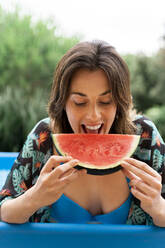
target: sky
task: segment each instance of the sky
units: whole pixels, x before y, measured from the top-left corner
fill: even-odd
[[[34,20],[41,19],[46,20],[44,19],[52,18],[58,26],[60,32],[63,34],[68,36],[80,34],[82,40],[88,40],[99,39],[107,41],[117,49],[117,51],[124,54],[129,53],[144,53],[148,55],[152,55],[159,49],[162,44],[161,36],[165,33],[165,0],[86,0],[29,0],[0,0],[0,4],[6,11],[12,11],[16,3],[21,7],[22,13],[29,13],[33,16]]]

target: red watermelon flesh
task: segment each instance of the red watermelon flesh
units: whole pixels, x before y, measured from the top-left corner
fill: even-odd
[[[132,135],[110,134],[53,134],[52,137],[56,148],[59,153],[64,156],[71,156],[75,159],[79,159],[79,165],[86,168],[95,169],[100,169],[98,170],[104,169],[113,168],[117,166],[126,158],[130,157],[133,153],[138,145],[140,136],[136,135]]]

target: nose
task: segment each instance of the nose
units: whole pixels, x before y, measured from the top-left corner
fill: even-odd
[[[90,106],[87,111],[87,120],[92,122],[96,122],[100,120],[101,116],[101,112],[98,106],[96,105],[92,106]]]

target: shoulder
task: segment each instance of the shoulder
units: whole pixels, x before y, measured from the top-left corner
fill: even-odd
[[[49,133],[51,132],[50,129],[50,118],[45,118],[41,120],[34,126],[34,127],[29,134],[30,135],[34,134],[38,135],[42,132],[44,132],[44,131]]]
[[[134,154],[135,158],[145,162],[158,171],[162,168],[164,160],[165,148],[165,146],[162,138],[157,128],[153,122],[148,118],[144,116],[136,116],[138,117],[134,120],[134,124],[135,124],[137,128],[136,133],[138,135],[140,135],[140,139],[139,144]]]
[[[154,124],[148,117],[142,115],[138,115],[134,118],[136,119],[133,121],[137,128],[137,131],[140,135],[144,128],[145,130],[148,129],[146,130],[151,131],[156,128]]]
[[[26,141],[24,145],[24,148],[28,147],[28,149],[30,145],[31,149],[31,150],[36,151],[40,151],[44,153],[48,151],[46,150],[49,150],[52,144],[51,132],[50,125],[50,120],[49,118],[45,118],[45,119],[40,120],[34,127],[29,134]]]
[[[133,121],[137,129],[136,132],[136,134],[141,135],[141,138],[153,139],[157,139],[158,140],[159,138],[159,142],[164,143],[157,128],[153,122],[148,117],[140,115],[139,115],[137,116],[136,117],[134,121]]]

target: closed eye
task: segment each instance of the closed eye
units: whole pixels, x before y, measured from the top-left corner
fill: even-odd
[[[82,106],[86,104],[86,102],[84,103],[85,102],[81,103],[73,102],[76,103],[74,104],[78,106]]]
[[[87,104],[86,102],[78,103],[79,102],[74,102],[76,106],[83,106]],[[112,103],[112,99],[111,101],[103,102],[99,102],[99,104],[104,105],[108,105]]]
[[[112,103],[112,101],[107,101],[109,102],[100,102],[100,104],[107,105]]]

